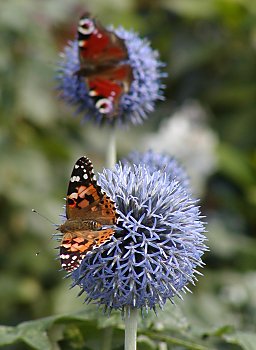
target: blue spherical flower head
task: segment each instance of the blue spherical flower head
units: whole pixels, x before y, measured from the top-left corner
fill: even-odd
[[[197,268],[204,266],[201,257],[207,249],[205,244],[204,227],[198,206],[179,182],[167,178],[166,174],[160,171],[152,172],[147,166],[133,165],[133,167],[118,164],[114,170],[104,170],[99,179],[100,185],[116,203],[118,209],[119,219],[115,233],[110,241],[86,255],[79,268],[72,273],[73,285],[81,286],[81,293],[86,292],[86,302],[94,301],[100,305],[104,305],[107,310],[116,309],[122,310],[126,307],[145,309],[154,309],[158,306],[163,307],[167,299],[173,300],[175,296],[181,297],[181,292],[188,290],[187,284],[196,281]]]
[[[118,104],[115,108],[115,114],[104,114],[95,101],[98,92],[94,85],[99,83],[96,79],[104,77],[105,81],[100,83],[100,88],[106,91],[111,83],[111,79],[96,71],[90,71],[95,64],[96,68],[102,63],[97,62],[104,57],[104,53],[100,54],[90,60],[89,69],[81,67],[81,60],[79,52],[79,38],[69,42],[61,56],[57,77],[60,96],[63,99],[69,104],[77,106],[77,111],[83,114],[86,120],[92,120],[100,125],[104,124],[115,125],[122,127],[131,124],[141,124],[146,119],[148,114],[154,110],[155,102],[163,99],[162,92],[163,87],[161,80],[165,75],[161,70],[163,64],[159,61],[158,52],[153,50],[147,40],[141,38],[135,33],[124,29],[121,27],[117,29],[111,28],[104,32],[115,35],[124,47],[127,52],[128,56],[124,63],[128,67],[131,72],[129,79],[129,85],[124,79],[123,86],[126,86],[118,99]],[[119,64],[106,73],[114,76],[119,74]],[[96,75],[95,81],[91,82],[95,89],[92,91],[86,79],[86,74],[92,81]],[[77,74],[82,69],[84,76]],[[129,87],[128,92],[127,90],[127,84]]]
[[[184,169],[175,158],[167,154],[163,154],[155,152],[153,150],[149,150],[145,152],[132,151],[126,158],[125,157],[122,161],[123,164],[137,165],[141,164],[145,164],[152,173],[159,170],[160,171],[165,172],[167,177],[170,181],[175,180],[179,182],[181,186],[189,192],[191,191],[189,179],[187,174]]]

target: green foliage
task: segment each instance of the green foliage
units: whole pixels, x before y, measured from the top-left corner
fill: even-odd
[[[79,313],[77,314],[59,315],[22,323],[15,327],[0,326],[0,346],[23,342],[31,348],[36,350],[67,349],[86,349],[90,350],[105,349],[109,349],[118,350],[123,348],[123,343],[124,333],[122,321],[113,318],[108,320],[108,325],[89,313]],[[143,318],[138,331],[138,350],[151,349],[158,349],[159,344],[162,343],[173,349],[208,350],[215,349],[230,344],[238,345],[237,349],[251,350],[255,349],[255,334],[250,332],[239,332],[228,326],[220,327],[208,332],[202,331],[197,333],[189,323],[186,328],[175,325],[167,327],[163,330],[159,330],[159,324],[155,322],[143,324]]]
[[[1,202],[0,251],[1,273],[0,288],[0,346],[9,349],[101,349],[123,349],[123,321],[114,314],[109,318],[103,317],[99,311],[82,305],[82,297],[76,299],[77,290],[68,290],[69,284],[58,271],[59,263],[54,260],[54,242],[50,239],[54,229],[51,225],[31,212],[32,207],[58,224],[71,167],[76,159],[84,154],[92,158],[99,170],[102,165],[109,130],[100,130],[89,124],[80,124],[80,119],[71,117],[73,111],[58,100],[54,78],[58,53],[73,35],[79,14],[88,7],[106,23],[123,24],[127,29],[133,28],[152,40],[153,46],[159,50],[170,76],[166,80],[166,100],[143,127],[119,133],[118,151],[120,158],[130,152],[148,132],[157,132],[160,123],[187,99],[197,99],[209,112],[208,125],[219,136],[218,167],[208,180],[206,192],[202,195],[202,211],[207,216],[210,252],[205,259],[206,266],[192,295],[184,295],[184,302],[177,301],[178,307],[168,304],[158,317],[148,314],[139,322],[138,349],[199,349],[255,349],[256,301],[255,293],[256,283],[256,199],[255,102],[256,90],[255,79],[256,2],[248,0],[206,0],[118,1],[111,0],[86,3],[78,0],[68,1],[11,0],[0,2],[0,69],[1,83],[0,106],[0,198]]]

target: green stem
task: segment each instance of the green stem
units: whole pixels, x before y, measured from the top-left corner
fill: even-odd
[[[114,168],[116,161],[117,157],[116,144],[116,134],[115,129],[112,129],[110,132],[110,136],[108,142],[108,146],[106,152],[106,167],[112,169]]]
[[[136,350],[137,328],[138,318],[138,310],[134,308],[127,307],[125,311],[125,350]]]

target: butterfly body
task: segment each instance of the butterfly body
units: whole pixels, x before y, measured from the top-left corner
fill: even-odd
[[[65,221],[65,223],[59,226],[58,229],[60,231],[63,233],[73,232],[77,232],[89,230],[97,230],[101,228],[102,226],[99,222],[95,221],[92,221],[84,220],[81,218],[77,218],[79,219],[69,219]]]
[[[117,215],[114,202],[102,191],[101,187],[97,183],[93,171],[93,167],[91,161],[86,157],[81,157],[75,164],[71,176],[68,188],[66,203],[66,212],[67,220],[57,228],[63,235],[62,241],[60,245],[60,258],[62,267],[67,271],[71,272],[77,268],[87,253],[103,244],[113,236],[114,232],[113,226],[117,220]]]
[[[120,99],[124,93],[128,94],[133,77],[132,68],[128,62],[128,52],[124,40],[120,38],[113,32],[106,29],[88,13],[85,13],[80,19],[78,27],[78,40],[79,52],[80,68],[77,74],[80,78],[84,78],[90,96],[93,100],[96,108],[101,115],[111,119],[119,113],[119,105]]]

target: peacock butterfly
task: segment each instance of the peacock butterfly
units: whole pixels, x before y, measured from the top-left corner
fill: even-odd
[[[119,102],[123,94],[128,92],[133,78],[132,66],[128,62],[128,51],[123,39],[119,38],[115,33],[106,29],[94,18],[89,13],[85,13],[80,19],[78,27],[78,40],[79,52],[80,68],[76,75],[84,78],[89,92],[89,96],[93,99],[96,108],[103,117],[112,118],[118,114],[119,110]]]

